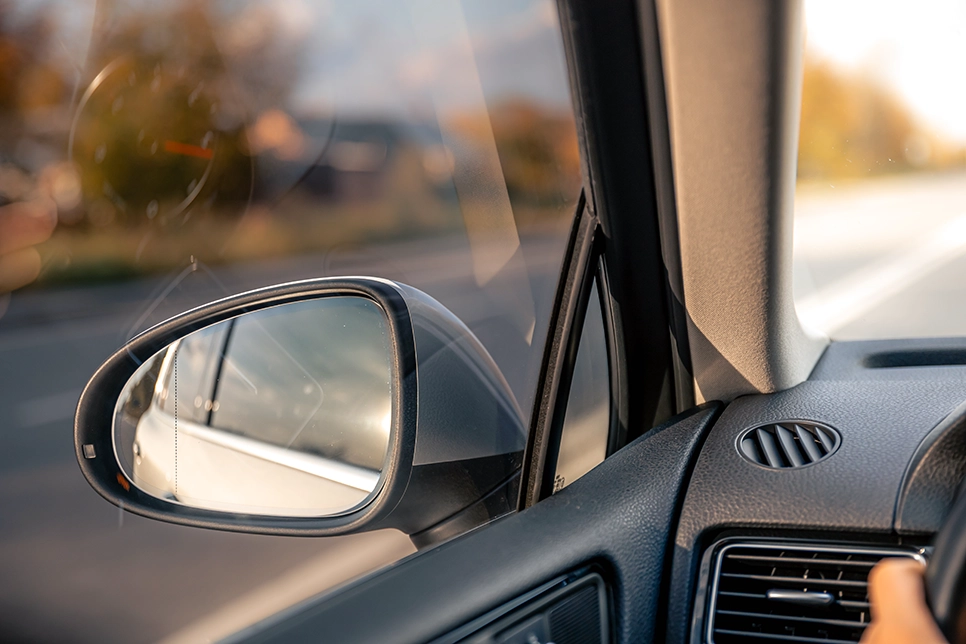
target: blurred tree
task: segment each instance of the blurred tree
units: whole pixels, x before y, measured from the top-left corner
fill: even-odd
[[[56,106],[69,97],[69,84],[50,60],[52,29],[52,16],[42,7],[32,15],[15,16],[9,3],[0,1],[0,162],[15,162],[15,148],[24,136],[23,127],[26,118],[34,111]]]
[[[504,101],[491,107],[488,114],[467,114],[459,117],[452,126],[470,141],[486,135],[487,118],[492,129],[508,191],[515,205],[552,206],[562,203],[572,203],[581,186],[579,149],[572,115],[568,112],[556,111],[522,99]]]
[[[901,99],[867,76],[838,69],[826,62],[806,56],[799,141],[798,178],[807,179],[858,178],[880,174],[918,170],[936,170],[964,163],[963,150],[931,132],[920,123]]]

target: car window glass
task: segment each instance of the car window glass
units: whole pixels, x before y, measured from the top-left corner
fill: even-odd
[[[563,44],[553,0],[372,0],[317,2],[306,0],[13,0],[0,4],[0,219],[26,224],[28,249],[11,259],[0,242],[0,402],[8,415],[9,449],[0,455],[0,488],[19,491],[5,498],[4,527],[19,535],[4,547],[6,605],[46,606],[54,619],[24,622],[32,640],[64,641],[84,635],[108,641],[157,640],[179,631],[187,640],[217,639],[226,633],[202,632],[216,609],[252,620],[259,616],[232,605],[281,608],[413,551],[408,538],[398,533],[300,540],[209,532],[143,520],[108,505],[80,481],[70,446],[73,408],[87,379],[124,341],[166,318],[225,296],[293,280],[335,275],[363,275],[398,280],[430,294],[460,318],[481,341],[506,378],[526,418],[531,414],[557,284],[581,185],[578,148]],[[310,584],[279,585],[272,602],[243,603],[288,571],[321,569]],[[180,359],[206,359],[216,342],[184,347]],[[209,399],[181,401],[203,423]],[[322,560],[343,548],[339,567]],[[94,619],[112,605],[115,619]],[[177,570],[194,572],[189,588]],[[76,557],[76,543],[84,542],[85,557]]]
[[[596,282],[592,288],[580,338],[561,436],[554,480],[554,493],[572,483],[606,458],[609,438],[611,402],[607,348],[601,305]]]

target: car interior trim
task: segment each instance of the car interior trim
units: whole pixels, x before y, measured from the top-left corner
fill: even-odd
[[[880,546],[845,542],[753,537],[727,537],[710,544],[703,558],[696,593],[695,609],[691,622],[691,635],[690,644],[714,644],[714,622],[723,558],[728,550],[740,547],[751,547],[769,550],[783,551],[796,550],[821,553],[889,557],[901,556],[911,558],[925,566],[927,560],[921,547],[896,545]],[[814,604],[819,600],[814,593],[811,597],[789,598],[794,603]],[[804,638],[797,638],[793,641],[808,641]],[[830,603],[822,599],[822,606]],[[830,597],[833,603],[836,598]]]
[[[931,534],[939,531],[961,491],[966,473],[966,401],[958,406],[926,435],[919,444],[905,471],[896,504],[895,517],[895,531],[900,534]]]
[[[655,0],[638,0],[637,11],[640,28],[641,53],[647,100],[647,120],[649,128],[658,220],[660,229],[661,249],[668,288],[668,302],[672,339],[674,347],[673,361],[675,385],[676,411],[681,412],[695,405],[695,388],[684,293],[679,233],[665,83]]]
[[[668,311],[667,276],[662,255],[647,116],[647,101],[640,58],[641,46],[634,0],[624,0],[604,4],[578,0],[561,0],[558,4],[566,54],[572,71],[575,109],[591,187],[588,199],[600,221],[604,260],[607,266],[608,290],[624,349],[616,358],[621,361],[627,392],[634,392],[634,405],[629,405],[625,428],[628,442],[675,414],[676,398],[671,324]],[[612,64],[619,57],[621,65]]]
[[[453,644],[460,642],[483,644],[489,642],[503,643],[509,640],[516,642],[512,637],[522,637],[516,633],[508,635],[507,631],[515,631],[521,623],[548,614],[583,589],[594,588],[600,629],[598,634],[600,644],[609,641],[609,625],[612,611],[605,582],[595,566],[589,566],[561,576],[473,621],[461,628],[433,641],[432,644]],[[566,641],[577,641],[572,633],[555,633],[551,625],[544,633],[549,640]],[[593,620],[594,616],[578,613],[577,617],[587,621]]]
[[[627,423],[629,402],[624,362],[620,358],[624,353],[624,343],[621,327],[617,319],[618,311],[609,287],[608,271],[603,254],[598,257],[597,276],[598,304],[601,308],[607,352],[607,360],[609,373],[611,406],[609,416],[608,444],[606,452],[607,457],[627,444]]]
[[[792,301],[792,223],[801,87],[804,32],[801,1],[722,3],[711,0],[657,0],[680,236],[681,266],[694,372],[700,400],[731,400],[741,395],[779,391],[804,382],[821,355],[828,340],[803,329]]]
[[[581,299],[585,284],[593,266],[592,254],[598,223],[583,194],[579,202],[555,298],[534,407],[531,420],[521,479],[522,483],[519,507],[523,509],[532,505],[542,498],[541,490],[544,484],[545,469],[552,474],[553,468],[546,465],[554,448],[553,434],[558,406],[566,407],[573,362],[568,355],[568,348],[579,340],[579,332],[583,322],[582,313],[586,306],[586,294],[581,309]],[[566,390],[560,389],[566,379]]]
[[[587,314],[588,306],[600,306],[599,302],[590,302],[591,291],[599,273],[595,270],[598,264],[600,240],[597,236],[597,244],[591,243],[588,260],[584,266],[584,273],[578,278],[573,294],[573,315],[565,342],[561,347],[560,363],[561,367],[557,381],[557,387],[551,412],[549,416],[550,423],[546,435],[546,447],[543,461],[540,466],[543,475],[537,494],[539,501],[554,493],[554,479],[556,474],[562,435],[569,402],[574,371],[583,330]],[[613,408],[614,393],[609,392],[609,408]]]
[[[698,458],[685,496],[675,539],[671,574],[667,641],[674,644],[686,643],[700,555],[715,537],[726,531],[782,531],[789,536],[822,535],[821,539],[852,540],[859,536],[887,541],[895,540],[894,519],[905,471],[925,436],[963,401],[963,377],[938,368],[931,379],[890,379],[888,370],[868,370],[880,377],[850,380],[816,379],[774,394],[744,396],[728,405],[707,438]],[[807,467],[773,470],[750,463],[736,450],[736,439],[749,428],[790,418],[809,418],[837,429],[842,441],[835,455]],[[818,370],[826,374],[851,368],[850,351],[835,351],[824,356]]]

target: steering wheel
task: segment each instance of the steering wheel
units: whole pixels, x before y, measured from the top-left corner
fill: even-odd
[[[930,559],[925,576],[927,600],[937,623],[949,642],[953,644],[966,644],[966,494],[961,494],[955,503],[944,524],[934,541],[934,552]]]

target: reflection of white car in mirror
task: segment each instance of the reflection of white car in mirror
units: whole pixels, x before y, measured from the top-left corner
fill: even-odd
[[[383,348],[384,322],[374,304],[361,300],[324,308],[301,304],[279,316],[274,309],[207,327],[184,338],[143,364],[122,393],[115,419],[115,452],[136,485],[156,496],[214,510],[295,516],[335,515],[358,506],[376,490],[388,444],[391,416],[388,352]],[[357,342],[340,344],[356,346],[351,359],[339,353],[339,343],[311,341],[310,335],[332,338],[335,326],[356,338],[362,333],[374,349],[371,356],[359,355]]]

